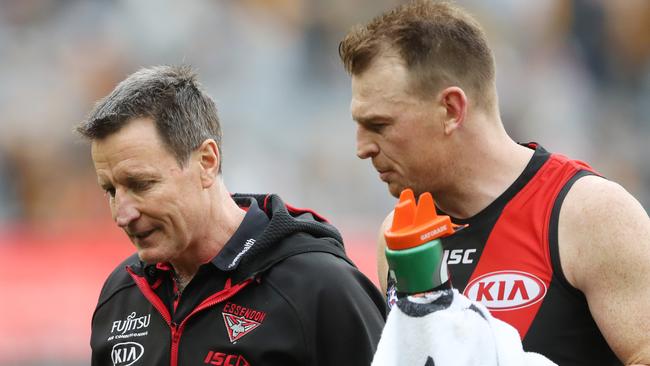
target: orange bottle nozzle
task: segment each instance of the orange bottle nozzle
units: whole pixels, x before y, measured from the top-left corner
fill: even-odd
[[[415,217],[416,207],[416,203],[413,191],[410,189],[406,189],[401,192],[399,201],[395,208],[394,212],[392,225],[391,230],[396,231],[406,228],[412,225],[414,221]]]
[[[416,205],[414,194],[411,189],[405,189],[400,195],[400,199],[395,208],[392,225],[384,234],[388,248],[394,250],[401,250],[411,248],[425,243],[441,237],[453,234],[456,226],[452,224],[448,215],[437,215],[433,198],[428,191],[420,195],[418,203]]]

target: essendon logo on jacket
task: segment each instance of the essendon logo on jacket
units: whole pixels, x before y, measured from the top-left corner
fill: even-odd
[[[500,311],[513,310],[526,307],[534,304],[541,300],[546,294],[547,288],[543,281],[531,274],[519,271],[499,271],[485,274],[471,281],[465,289],[463,294],[472,300],[483,303],[490,311]]]
[[[229,302],[225,304],[222,313],[230,341],[234,342],[258,327],[264,320],[266,316],[266,312],[256,310]]]

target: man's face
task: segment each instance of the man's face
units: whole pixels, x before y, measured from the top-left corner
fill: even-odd
[[[436,95],[426,98],[409,94],[408,72],[400,58],[391,54],[379,56],[364,73],[352,76],[352,92],[351,111],[353,119],[357,122],[357,156],[362,159],[370,158],[382,181],[386,182],[392,195],[397,197],[404,188],[411,188],[418,194],[435,187],[447,163],[442,137],[444,133],[443,122],[445,110],[436,100]]]
[[[188,249],[194,238],[200,235],[201,185],[198,172],[191,163],[185,168],[181,168],[172,154],[165,149],[157,133],[153,121],[143,118],[130,121],[118,131],[104,138],[92,141],[92,157],[100,186],[106,191],[113,219],[125,232],[136,247],[141,260],[148,263],[167,262],[181,255]]]

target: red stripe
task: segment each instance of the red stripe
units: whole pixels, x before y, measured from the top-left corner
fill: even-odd
[[[294,215],[298,215],[304,213],[309,213],[313,215],[318,221],[329,223],[329,221],[325,218],[319,214],[314,211],[315,210],[301,208],[297,208],[285,203],[285,205],[288,211]]]
[[[183,320],[177,328],[175,335],[173,331],[172,344],[172,355],[171,366],[177,366],[178,350],[178,346],[180,339],[182,333],[188,320],[194,315],[199,312],[224,301],[230,298],[249,284],[253,280],[249,279],[245,281],[229,288],[221,291],[207,298],[203,301],[185,318]]]
[[[267,206],[268,200],[270,196],[271,195],[266,195],[263,203],[263,210],[268,213]]]
[[[552,279],[553,269],[550,258],[548,232],[551,213],[556,198],[563,186],[578,170],[587,167],[577,163],[569,162],[567,158],[559,155],[552,155],[531,180],[505,207],[491,232],[479,261],[469,281],[464,293],[474,300],[478,298],[489,308],[494,316],[508,323],[517,329],[522,339],[525,337],[543,302],[543,297]],[[540,288],[540,293],[529,293],[529,288],[523,284],[531,284],[530,289]]]
[[[158,278],[155,282],[155,283],[150,287],[154,290],[158,288],[162,283],[162,278]]]
[[[167,325],[171,325],[171,316],[168,310],[161,299],[157,295],[149,285],[146,279],[137,275],[130,267],[126,267],[126,269],[131,276],[138,287],[148,301],[153,305],[163,318],[166,321]]]
[[[230,298],[253,281],[249,279],[243,282],[223,290],[210,296],[203,301],[186,317],[181,322],[179,326],[171,322],[171,315],[161,299],[157,295],[149,285],[146,279],[137,275],[131,268],[126,267],[127,272],[129,273],[140,290],[147,299],[161,315],[171,330],[171,335],[170,366],[178,366],[178,352],[181,335],[188,320],[195,314]]]
[[[290,213],[295,215],[299,215],[303,213],[309,213],[313,215],[316,219],[322,222],[329,223],[329,220],[328,220],[324,217],[313,210],[311,209],[297,208],[289,204],[285,203],[285,206]],[[267,195],[264,200],[262,209],[266,212],[268,213],[267,204],[268,206],[268,201],[271,195]]]
[[[170,271],[172,268],[170,264],[168,263],[158,263],[154,266],[158,269],[166,271]]]

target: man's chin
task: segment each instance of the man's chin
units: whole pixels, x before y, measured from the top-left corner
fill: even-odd
[[[391,195],[395,197],[395,198],[399,198],[399,197],[401,193],[405,188],[402,186],[395,183],[388,183],[388,189]]]
[[[148,249],[138,249],[138,256],[141,261],[147,264],[154,264],[158,263],[165,262],[167,261],[165,257],[159,253],[156,253]]]

